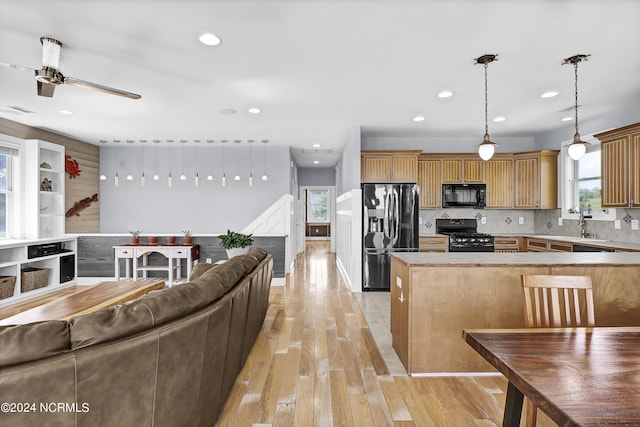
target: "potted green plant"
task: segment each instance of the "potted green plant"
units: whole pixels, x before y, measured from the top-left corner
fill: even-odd
[[[129,231],[132,236],[131,240],[131,244],[137,245],[138,243],[139,245],[141,231],[137,230],[133,230],[135,231]]]
[[[229,259],[234,256],[242,254],[248,252],[249,246],[253,243],[252,234],[245,234],[232,231],[228,229],[227,233],[217,236],[221,240],[220,244],[226,251]]]
[[[185,245],[189,245],[192,244],[192,235],[190,230],[184,230],[183,233],[183,242]]]

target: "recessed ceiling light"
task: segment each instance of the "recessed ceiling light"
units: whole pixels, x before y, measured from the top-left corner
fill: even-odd
[[[60,110],[58,111],[62,114],[69,115],[73,115],[74,113],[72,111],[68,110]]]
[[[425,120],[425,117],[423,116],[415,116],[413,119],[414,122],[421,122]]]
[[[570,121],[574,119],[573,117],[567,116],[569,117],[564,117],[560,120],[563,122]]]
[[[204,33],[199,36],[199,41],[203,44],[209,46],[216,46],[221,44],[221,39],[217,36],[211,33]]]
[[[506,121],[506,117],[500,116],[493,118],[494,123],[495,122],[501,122]]]
[[[314,160],[313,163],[314,164],[318,164],[321,163],[317,160]]]
[[[320,144],[316,144],[318,143],[314,144],[313,143],[313,148],[319,148],[320,146]]]
[[[219,110],[219,113],[224,114],[235,114],[237,111],[235,109],[229,108],[224,108]]]
[[[548,91],[544,93],[539,97],[544,98],[550,98],[554,97],[558,95],[558,92],[556,91]]]
[[[252,107],[248,109],[248,112],[252,114],[258,114],[262,111],[258,108],[256,107]]]
[[[440,98],[447,98],[453,96],[453,92],[452,92],[448,90],[444,90],[444,91],[439,92],[437,96]]]

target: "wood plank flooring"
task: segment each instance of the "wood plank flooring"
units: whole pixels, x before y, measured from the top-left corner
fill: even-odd
[[[270,303],[265,322],[247,361],[236,381],[218,422],[219,426],[381,426],[501,426],[507,382],[502,376],[411,377],[404,375],[391,376],[356,299],[347,287],[336,268],[335,255],[328,252],[328,243],[321,241],[307,242],[306,251],[297,258],[294,271],[286,286],[271,288]],[[555,425],[543,414],[539,414],[538,425],[542,427]]]

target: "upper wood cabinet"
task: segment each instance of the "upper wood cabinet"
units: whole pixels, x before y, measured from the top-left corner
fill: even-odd
[[[496,155],[490,160],[485,163],[484,168],[484,181],[486,184],[486,208],[513,208],[513,162],[511,153],[505,155]]]
[[[635,124],[594,135],[601,143],[601,174],[602,178],[601,199],[602,207],[640,207],[640,123]]]
[[[442,163],[440,159],[429,159],[423,155],[418,158],[418,174],[419,196],[419,208],[442,208]]]
[[[419,150],[395,150],[391,151],[363,150],[361,153],[361,182],[417,182],[418,178],[418,155],[422,152]]]
[[[518,153],[513,155],[514,180],[514,208],[531,209],[553,209],[557,208],[557,157],[560,150],[543,150],[534,152]]]
[[[452,155],[452,157],[447,156],[442,158],[442,179],[444,183],[482,183],[484,178],[483,172],[484,168],[484,161],[475,156],[468,158],[463,158],[468,155]]]

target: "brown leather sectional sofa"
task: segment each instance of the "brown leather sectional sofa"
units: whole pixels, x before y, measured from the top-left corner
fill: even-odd
[[[67,321],[50,321],[0,328],[0,402],[5,402],[0,413],[0,426],[19,426],[213,426],[258,334],[266,314],[273,267],[272,256],[260,248],[218,265],[200,264],[195,267],[188,283],[150,293],[126,304],[99,310]]]

